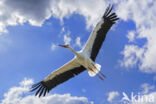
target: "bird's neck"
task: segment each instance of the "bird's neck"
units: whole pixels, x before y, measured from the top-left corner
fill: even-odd
[[[70,47],[68,49],[71,51],[77,56],[79,55],[77,52]]]

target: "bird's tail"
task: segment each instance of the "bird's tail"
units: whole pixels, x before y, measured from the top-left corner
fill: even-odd
[[[89,76],[94,77],[97,73],[98,75],[99,70],[100,72],[101,66],[101,65],[96,63],[95,66],[96,67],[94,67],[90,70],[88,70],[88,72]]]

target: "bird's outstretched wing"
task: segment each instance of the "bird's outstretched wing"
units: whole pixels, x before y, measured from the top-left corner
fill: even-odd
[[[57,70],[53,72],[46,78],[42,81],[38,83],[33,85],[31,91],[37,90],[36,95],[35,93],[36,97],[38,94],[40,98],[41,95],[45,96],[46,94],[47,93],[53,88],[62,83],[68,80],[76,75],[77,75],[85,70],[85,68],[76,62],[75,57],[74,59],[67,63]]]
[[[114,13],[111,13],[111,12],[113,8],[113,6],[109,5],[106,10],[102,18],[98,23],[92,32],[89,38],[82,51],[86,52],[94,62],[95,60],[97,55],[101,47],[103,42],[105,39],[107,33],[112,26],[119,18],[116,17],[118,16]]]

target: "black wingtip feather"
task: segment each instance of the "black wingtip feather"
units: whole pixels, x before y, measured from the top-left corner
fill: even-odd
[[[30,91],[31,92],[35,90],[39,87],[40,87],[40,83],[39,85],[33,86],[32,87]]]
[[[41,91],[39,95],[40,98],[42,94],[45,88],[46,87],[42,87]]]
[[[44,82],[42,81],[36,84],[35,84],[31,87],[31,90],[30,90],[31,93],[32,91],[37,90],[37,92],[36,92],[35,96],[41,97],[42,95],[45,96],[47,93],[49,93],[49,90],[48,87],[45,86]],[[38,90],[37,89],[38,89]],[[39,95],[39,96],[38,95]]]
[[[37,83],[31,86],[33,87],[31,88],[35,87],[41,83]]]
[[[116,14],[117,13],[111,13],[112,9],[113,9],[113,5],[109,5],[106,9],[106,10],[103,16],[104,21],[109,21],[113,24],[119,19]]]
[[[109,15],[108,18],[113,18],[117,17],[115,13],[113,13]]]
[[[106,16],[107,13],[110,7],[110,3],[109,5],[106,9],[103,17]]]
[[[40,87],[36,93],[35,96],[37,96],[40,91],[43,87],[44,86],[40,86]]]
[[[47,92],[48,89],[45,89],[43,96],[45,96]]]
[[[111,5],[111,7],[110,5],[106,14],[106,16],[109,15],[113,8],[113,5]]]

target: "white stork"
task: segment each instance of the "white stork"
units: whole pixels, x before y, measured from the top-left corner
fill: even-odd
[[[35,95],[39,95],[39,98],[43,93],[43,97],[44,96],[53,88],[62,83],[79,74],[87,69],[90,76],[94,76],[96,75],[102,80],[104,79],[101,77],[105,77],[105,75],[100,72],[100,70],[101,66],[95,62],[96,57],[101,47],[103,42],[105,39],[107,33],[114,23],[119,19],[115,13],[111,13],[113,6],[111,6],[109,5],[106,10],[102,18],[98,23],[92,32],[87,42],[82,50],[78,52],[74,51],[69,45],[58,45],[60,46],[68,49],[75,54],[75,57],[70,61],[55,71],[50,74],[50,75],[40,82],[36,84],[33,85],[31,91],[38,89],[38,90]],[[101,76],[97,73],[99,72],[101,75]]]

